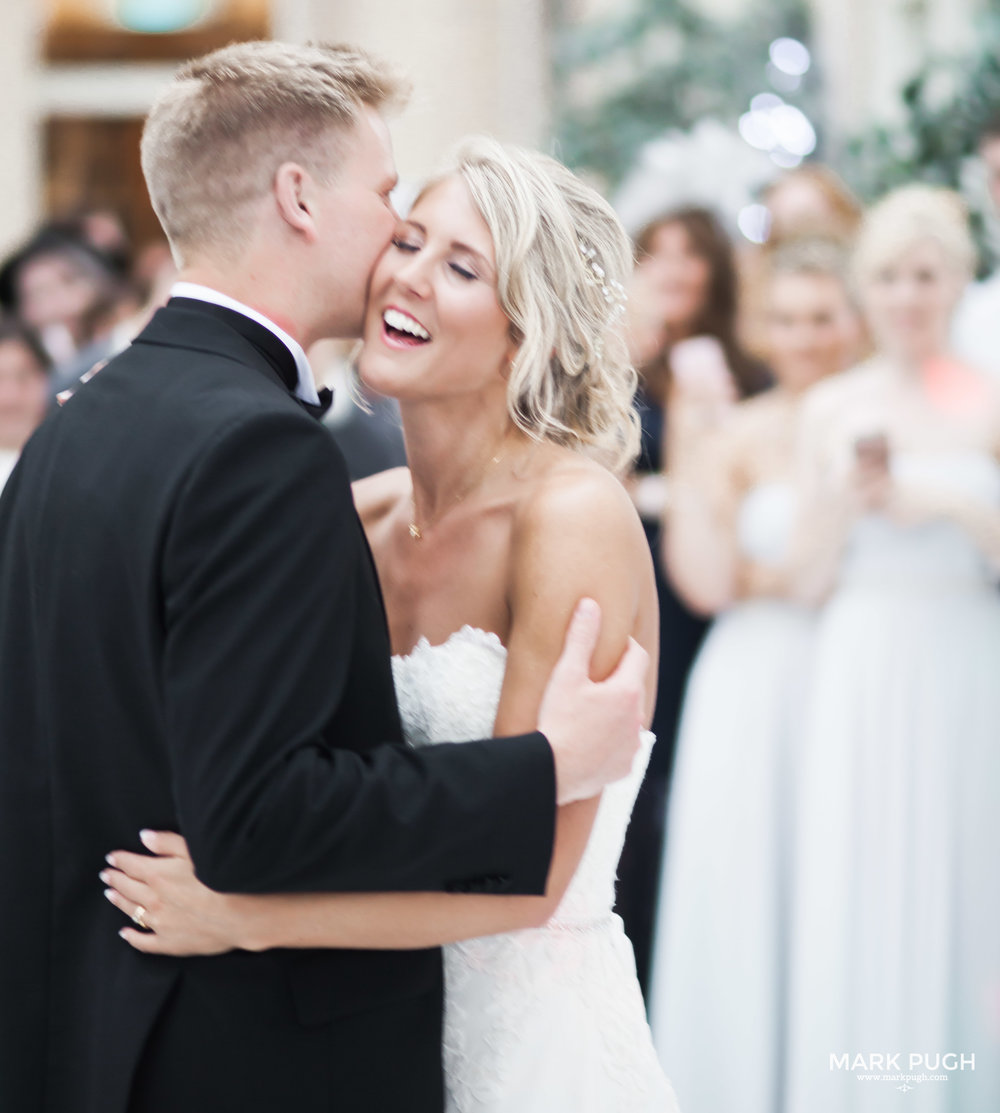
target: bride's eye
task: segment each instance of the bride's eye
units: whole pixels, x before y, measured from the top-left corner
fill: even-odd
[[[470,281],[477,279],[478,275],[463,265],[455,262],[449,264],[453,271],[465,280]]]
[[[419,245],[400,237],[394,237],[391,241],[392,246],[398,250],[408,253],[413,253],[419,250]]]

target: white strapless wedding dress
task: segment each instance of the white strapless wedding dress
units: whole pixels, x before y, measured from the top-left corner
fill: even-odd
[[[812,610],[778,598],[758,598],[737,603],[715,620],[694,664],[686,690],[670,797],[649,1002],[655,1046],[687,1113],[773,1113],[779,1107],[784,1033],[784,988],[788,893],[795,784],[794,769],[801,697],[806,681],[815,622]],[[775,481],[756,485],[742,500],[737,526],[740,553],[760,565],[779,567],[786,559],[796,512],[793,484]]]
[[[629,777],[605,790],[584,856],[555,916],[545,925],[444,946],[445,974],[444,1062],[449,1113],[677,1113],[676,1100],[656,1058],[645,1016],[631,948],[619,918],[613,914],[615,872],[634,800],[648,760],[653,735],[645,735],[643,750]],[[437,646],[422,639],[408,656],[393,658],[394,675],[405,735],[414,747],[491,736],[506,666],[506,649],[495,634],[466,626]]]

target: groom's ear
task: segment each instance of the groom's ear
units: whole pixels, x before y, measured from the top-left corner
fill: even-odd
[[[279,215],[291,229],[312,239],[316,236],[314,201],[315,187],[313,177],[298,163],[287,162],[280,165],[275,174],[273,185],[273,195]]]

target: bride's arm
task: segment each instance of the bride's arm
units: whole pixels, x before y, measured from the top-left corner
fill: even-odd
[[[155,934],[125,928],[122,935],[138,949],[154,953],[208,954],[235,948],[312,947],[403,949],[423,947],[545,923],[556,908],[582,856],[599,803],[596,798],[559,808],[552,863],[544,897],[432,893],[235,895],[214,893],[195,879],[181,838],[162,834],[143,839],[151,849],[168,851],[156,859],[115,851],[111,869],[103,875],[114,903],[130,916],[140,904]],[[595,681],[609,675],[635,632],[655,657],[655,592],[644,535],[624,490],[606,474],[588,466],[575,468],[540,491],[520,513],[514,532],[507,604],[511,613],[507,668],[495,726],[498,737],[534,728],[546,681],[558,657],[568,621],[580,596],[591,596],[601,604],[603,622],[590,673]],[[655,696],[650,681],[647,714]]]

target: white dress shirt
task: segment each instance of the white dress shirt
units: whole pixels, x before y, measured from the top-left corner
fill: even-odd
[[[315,405],[319,404],[319,398],[312,370],[304,350],[296,340],[267,317],[248,306],[214,289],[198,284],[181,281],[171,286],[170,297],[181,297],[203,301],[235,311],[249,318],[271,331],[291,352],[297,369],[298,381],[294,392],[301,400]]]
[[[0,491],[1,493],[11,473],[19,458],[19,451],[0,448]]]

